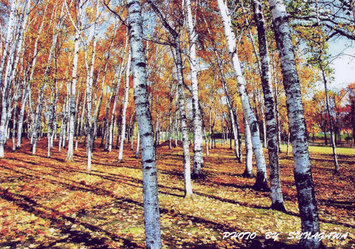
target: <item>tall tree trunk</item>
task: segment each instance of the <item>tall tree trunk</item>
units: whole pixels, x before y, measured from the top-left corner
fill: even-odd
[[[297,72],[295,57],[290,32],[286,8],[282,0],[269,0],[270,8],[272,14],[273,26],[276,41],[280,56],[284,87],[286,94],[286,100],[288,115],[290,133],[294,159],[294,174],[297,191],[298,203],[301,221],[302,232],[315,234],[320,232],[318,212],[311,169],[306,131],[303,106],[301,96],[300,81]],[[300,246],[304,248],[310,248],[314,249],[322,247],[322,242],[316,238],[308,238],[300,240]]]
[[[138,0],[127,0],[129,29],[132,65],[132,73],[133,77],[136,113],[141,143],[143,174],[143,189],[144,211],[146,242],[146,248],[158,249],[162,248],[159,211],[158,190],[157,178],[156,159],[156,154],[154,144],[154,133],[152,123],[152,116],[149,107],[147,88],[146,61],[144,51],[143,40],[142,19],[140,1]]]
[[[264,17],[261,4],[258,0],[253,0],[252,2],[254,13],[254,18],[257,26],[259,47],[261,66],[261,79],[264,98],[265,114],[263,119],[266,121],[266,130],[264,126],[264,140],[265,142],[267,137],[267,144],[269,159],[270,177],[271,195],[272,203],[271,208],[277,210],[285,212],[286,210],[284,205],[281,187],[280,172],[277,139],[277,129],[275,115],[275,106],[271,81],[270,64],[266,36],[266,29]]]
[[[202,134],[202,127],[201,114],[199,106],[198,79],[197,81],[197,65],[196,50],[197,34],[195,31],[193,20],[190,0],[185,0],[186,9],[187,15],[187,24],[190,44],[189,49],[190,55],[189,53],[190,71],[191,81],[192,103],[193,114],[194,148],[194,154],[193,175],[198,177],[201,173],[201,168],[203,164],[203,158],[202,145],[203,141]]]
[[[48,113],[47,140],[48,141],[47,148],[47,157],[50,157],[51,155],[51,150],[53,142],[54,125],[55,119],[55,104],[56,92],[56,88],[52,83],[51,90],[50,105]]]
[[[319,62],[318,63],[320,67],[322,73],[322,77],[324,85],[325,90],[326,106],[329,119],[330,131],[330,137],[332,148],[335,171],[335,173],[338,173],[339,171],[339,167],[336,150],[336,144],[334,131],[335,131],[334,127],[334,123],[333,116],[331,113],[329,101],[328,89],[327,85],[327,81],[324,69],[322,63],[319,58]]]
[[[47,4],[44,11],[43,18],[40,25],[34,45],[33,57],[32,62],[30,68],[30,75],[26,86],[24,91],[21,109],[19,119],[18,126],[17,143],[17,147],[20,148],[21,147],[22,129],[25,110],[26,103],[29,96],[29,94],[31,90],[31,82],[32,82],[38,55],[38,43],[44,27],[45,19],[45,14],[47,10],[48,4]]]
[[[164,26],[173,38],[174,42],[175,51],[176,55],[174,59],[175,60],[178,85],[178,102],[180,117],[180,122],[182,135],[183,149],[184,176],[184,182],[185,198],[188,198],[192,197],[193,191],[192,193],[191,177],[190,160],[189,145],[188,130],[186,118],[185,103],[185,93],[183,77],[183,66],[181,53],[180,34],[175,30],[171,27],[160,11],[152,1],[148,0],[148,2],[152,7],[155,12],[160,18]]]
[[[17,32],[14,38],[15,40],[11,47],[7,56],[8,57],[6,67],[5,66],[5,58],[3,58],[0,74],[0,87],[2,87],[2,107],[0,125],[0,158],[3,158],[5,156],[4,145],[7,139],[7,135],[8,111],[11,110],[9,103],[9,95],[11,87],[12,82],[15,76],[16,67],[20,56],[20,51],[22,47],[23,38],[28,17],[30,4],[30,0],[26,0],[22,5],[22,13],[19,19],[15,18],[13,11],[16,11],[17,5],[17,1],[13,1],[11,6],[11,10],[9,23],[9,27],[6,40],[7,46],[12,41],[13,37],[12,28],[13,30],[13,22],[17,27]],[[4,81],[3,79],[4,74]]]
[[[140,141],[140,135],[138,130],[137,134],[137,138],[136,151],[135,157],[138,158],[139,156]]]
[[[122,60],[122,62],[118,71],[116,86],[114,92],[114,101],[112,109],[110,124],[110,131],[109,138],[108,151],[111,152],[113,144],[114,134],[115,130],[115,126],[116,122],[115,123],[116,117],[116,113],[118,98],[120,87],[121,81],[121,77],[124,69],[124,65],[125,60]],[[123,51],[127,51],[127,46],[128,42],[126,40],[126,45]]]
[[[278,95],[278,91],[277,84],[276,84],[274,96],[275,102],[276,120],[277,136],[277,140],[279,154],[280,153],[282,152],[281,145],[281,129],[280,114],[279,110]]]
[[[93,27],[93,31],[92,44],[93,42],[91,60],[89,65],[86,64],[87,71],[86,88],[86,105],[87,121],[86,126],[87,130],[86,143],[87,167],[87,169],[89,172],[92,168],[92,161],[93,147],[92,149],[94,132],[93,127],[92,102],[92,98],[94,78],[94,70],[96,55],[97,38],[98,34],[97,24],[98,20],[97,19],[99,15],[98,11],[99,9],[98,5],[98,1],[96,1],[95,21]],[[85,106],[82,107],[85,109]],[[87,55],[87,53],[84,54]]]
[[[120,135],[120,144],[119,149],[118,162],[122,162],[123,157],[123,153],[124,143],[126,131],[126,114],[129,98],[129,84],[131,65],[131,54],[129,54],[128,57],[128,63],[126,71],[126,79],[124,93],[123,105],[122,112],[121,134]]]
[[[251,177],[253,176],[252,165],[253,154],[252,147],[252,143],[251,136],[250,127],[248,123],[246,118],[244,116],[244,127],[245,141],[246,159],[246,165],[245,170],[243,174],[243,176],[247,177]]]
[[[66,161],[73,161],[74,149],[74,142],[75,120],[75,105],[76,91],[77,79],[78,63],[80,40],[82,30],[81,24],[83,12],[83,0],[79,0],[78,7],[77,19],[77,23],[72,25],[75,25],[75,29],[74,48],[74,53],[72,69],[72,79],[70,83],[70,101],[69,110],[70,108],[69,117],[69,127],[68,125],[69,130],[68,135],[69,140],[68,141],[68,148],[67,152]]]
[[[183,71],[182,60],[181,55],[180,40],[179,36],[175,37],[176,51],[176,62],[178,85],[178,93],[179,99],[178,104],[180,116],[180,122],[182,135],[183,149],[184,176],[184,182],[185,198],[189,198],[193,195],[192,188],[191,180],[190,157],[189,146],[188,129],[186,120],[185,101],[185,95],[183,79]]]
[[[12,150],[15,151],[16,149],[16,122],[17,118],[16,120],[17,106],[17,98],[15,101],[15,105],[13,109],[13,113],[12,126]]]
[[[270,190],[269,189],[267,181],[266,168],[266,164],[260,138],[258,123],[252,110],[250,106],[249,100],[246,91],[246,83],[241,68],[237,52],[236,39],[232,27],[231,19],[229,14],[229,10],[223,0],[218,0],[218,4],[224,28],[224,32],[226,37],[228,49],[233,65],[234,70],[237,78],[237,82],[238,89],[240,96],[244,113],[248,121],[250,127],[252,139],[253,149],[255,155],[257,170],[256,182],[254,186],[256,190],[266,191]]]
[[[23,91],[21,105],[20,113],[18,121],[17,141],[16,147],[19,148],[21,147],[22,139],[23,124],[24,119],[25,109],[26,103],[28,99],[30,90],[30,84],[27,84],[27,85]]]

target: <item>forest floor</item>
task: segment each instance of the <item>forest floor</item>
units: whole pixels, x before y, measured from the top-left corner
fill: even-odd
[[[65,162],[66,150],[54,148],[51,158],[47,158],[46,140],[42,139],[38,145],[38,155],[32,155],[27,140],[21,149],[15,152],[6,151],[6,159],[0,159],[0,248],[144,248],[144,227],[142,193],[142,179],[141,162],[127,144],[122,164],[117,162],[118,153],[116,149],[110,153],[96,147],[93,160],[93,169],[90,173],[86,171],[85,147],[80,145],[74,156],[74,162]],[[280,212],[269,209],[271,203],[269,193],[255,191],[252,187],[256,178],[246,178],[242,176],[244,165],[236,162],[233,150],[229,149],[229,144],[225,143],[212,150],[210,155],[204,157],[203,178],[193,181],[194,196],[192,200],[184,200],[182,150],[179,146],[170,150],[167,146],[157,147],[157,158],[159,193],[163,248],[297,248],[297,239],[292,239],[291,233],[299,232],[301,227],[297,204],[296,191],[293,176],[293,166],[292,155],[280,154],[282,187],[287,213]],[[355,161],[355,149],[339,149],[340,175],[334,175],[330,148],[310,147],[311,157],[322,232],[326,235],[334,232],[342,238],[327,238],[323,240],[327,248],[351,248],[355,241],[355,207],[354,203]],[[233,238],[234,232],[251,232],[253,238]],[[268,239],[270,232],[278,236]]]

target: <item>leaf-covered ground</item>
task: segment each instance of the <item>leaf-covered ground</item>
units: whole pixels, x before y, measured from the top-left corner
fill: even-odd
[[[30,146],[27,142],[20,151],[14,152],[7,151],[5,159],[0,159],[0,248],[144,248],[144,229],[142,195],[142,176],[140,160],[134,157],[135,152],[126,147],[125,160],[121,163],[117,163],[118,151],[106,152],[97,146],[94,153],[92,172],[86,172],[85,148],[80,146],[76,152],[74,162],[65,162],[65,149],[60,152],[55,147],[50,158],[46,158],[46,141],[42,139],[36,156],[31,155]],[[169,150],[167,146],[157,147],[157,161],[163,248],[297,248],[297,239],[291,239],[288,233],[300,231],[300,220],[298,213],[292,158],[284,153],[280,155],[282,186],[287,210],[287,214],[268,209],[271,203],[269,193],[254,191],[252,187],[255,179],[243,177],[244,165],[236,163],[233,152],[227,143],[217,145],[205,159],[203,178],[193,181],[194,199],[184,200],[183,182],[182,151],[179,147]],[[335,232],[343,238],[329,238],[322,240],[328,248],[351,248],[355,241],[354,203],[355,149],[339,149],[340,175],[333,175],[331,149],[322,147],[311,147],[311,156],[322,231],[326,235]],[[242,232],[251,232],[253,239],[231,237]],[[269,232],[278,233],[273,239],[268,239]]]

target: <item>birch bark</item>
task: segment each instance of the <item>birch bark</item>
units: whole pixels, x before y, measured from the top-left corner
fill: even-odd
[[[183,148],[183,152],[184,174],[185,198],[190,198],[193,194],[192,190],[191,177],[190,161],[189,146],[188,129],[186,120],[185,101],[185,95],[183,79],[183,70],[181,54],[180,42],[180,38],[178,35],[175,37],[176,53],[176,62],[178,86],[178,104],[180,116],[180,120],[182,136]]]
[[[252,149],[252,144],[250,128],[248,123],[245,117],[244,118],[244,128],[245,140],[246,158],[245,170],[243,174],[243,176],[247,177],[251,177],[253,176],[252,165],[253,154]]]
[[[92,55],[90,63],[90,65],[87,65],[87,71],[88,71],[86,83],[86,102],[87,124],[86,123],[87,130],[86,144],[87,164],[87,170],[90,171],[92,167],[92,156],[93,150],[92,146],[93,142],[92,143],[93,137],[93,128],[92,105],[92,94],[94,70],[95,60],[96,56],[96,52],[97,38],[96,40],[98,30],[97,29],[98,7],[98,1],[96,1],[96,10],[95,21],[93,27],[93,33],[92,44],[93,42],[92,51]]]
[[[203,164],[203,156],[202,145],[203,141],[202,132],[202,127],[201,114],[199,106],[199,100],[198,85],[197,72],[198,70],[197,65],[196,50],[197,34],[195,31],[192,15],[191,4],[190,0],[185,0],[186,9],[187,15],[187,23],[189,38],[189,53],[190,71],[191,82],[192,102],[193,116],[194,138],[194,154],[193,175],[198,177],[201,173],[201,168]]]
[[[66,161],[73,161],[74,147],[74,142],[75,120],[75,103],[76,91],[77,79],[78,61],[80,45],[80,39],[82,31],[81,22],[82,22],[83,8],[84,0],[79,0],[78,5],[78,12],[77,17],[76,24],[72,23],[75,27],[74,49],[74,53],[72,71],[72,79],[70,83],[70,98],[69,109],[70,107],[69,118],[68,147]]]
[[[252,110],[250,104],[246,90],[246,84],[245,79],[242,72],[239,59],[237,54],[236,39],[234,33],[232,29],[232,25],[231,20],[227,6],[223,0],[217,0],[220,12],[220,15],[223,23],[225,36],[226,36],[227,45],[233,65],[234,70],[237,78],[237,85],[242,104],[243,111],[246,118],[250,127],[253,147],[253,150],[255,155],[257,170],[256,182],[254,186],[255,189],[263,191],[268,191],[269,189],[267,181],[266,170],[266,165],[261,143],[260,138],[258,123]]]
[[[254,19],[257,26],[261,69],[261,80],[264,98],[264,103],[265,111],[264,115],[266,123],[266,130],[264,127],[264,140],[267,140],[267,144],[269,159],[270,177],[271,195],[272,203],[271,208],[277,210],[285,212],[286,210],[284,205],[281,187],[280,173],[277,137],[277,131],[275,115],[275,106],[271,81],[270,64],[266,36],[266,29],[264,17],[261,4],[258,0],[253,0],[252,2],[254,14]]]
[[[126,80],[125,85],[124,96],[122,112],[122,120],[121,127],[120,142],[118,159],[119,162],[122,162],[123,156],[123,150],[125,137],[126,129],[126,113],[128,104],[129,96],[129,83],[131,67],[131,54],[129,54],[128,57],[128,64],[126,70]]]
[[[311,169],[306,132],[300,85],[300,81],[297,72],[296,64],[292,42],[290,34],[290,28],[288,22],[288,18],[284,1],[280,0],[269,0],[270,9],[272,14],[273,26],[276,41],[280,56],[284,87],[286,94],[286,101],[288,114],[290,137],[293,151],[294,161],[294,174],[297,191],[298,204],[300,215],[302,232],[315,234],[320,232],[318,212]],[[301,248],[311,248],[313,249],[322,247],[322,242],[314,238],[305,238],[300,241]]]
[[[158,190],[156,162],[156,154],[154,144],[154,132],[152,124],[152,117],[149,109],[149,105],[147,89],[146,60],[144,52],[143,40],[142,19],[140,0],[127,0],[128,14],[128,18],[131,54],[133,82],[134,86],[134,98],[141,145],[143,174],[143,189],[144,211],[146,242],[146,248],[157,249],[162,248],[159,212]]]
[[[34,117],[32,140],[32,154],[36,154],[36,149],[38,137],[38,133],[40,129],[42,112],[43,105],[44,99],[44,92],[49,82],[49,76],[52,62],[57,44],[58,41],[59,31],[62,27],[64,20],[65,19],[61,18],[60,19],[56,26],[54,31],[54,35],[52,39],[52,43],[48,57],[48,60],[43,77],[43,80],[38,99],[37,103],[36,110]],[[34,69],[31,73],[30,80],[34,77],[33,76]],[[62,8],[62,11],[61,16],[62,18],[64,8]]]
[[[179,109],[181,130],[182,134],[183,150],[184,176],[184,182],[185,198],[189,198],[192,197],[193,191],[192,193],[191,177],[190,160],[189,145],[188,130],[186,118],[185,103],[186,99],[185,97],[185,93],[183,77],[183,68],[181,52],[180,38],[180,34],[175,30],[171,27],[163,15],[152,1],[148,0],[148,2],[152,7],[155,12],[160,18],[163,25],[170,34],[172,36],[175,49],[176,56],[173,55],[175,62],[176,66],[176,70],[178,85],[178,105]]]
[[[9,95],[12,83],[15,76],[16,67],[19,59],[21,49],[26,25],[29,12],[30,0],[26,0],[22,6],[22,13],[21,17],[17,19],[13,19],[9,21],[9,25],[12,25],[12,21],[17,27],[17,31],[14,42],[11,46],[11,49],[9,53],[7,62],[6,67],[2,65],[0,79],[2,82],[2,76],[4,75],[4,79],[2,85],[0,81],[0,85],[2,88],[2,107],[0,125],[0,158],[3,158],[5,156],[4,145],[7,139],[6,131],[7,133],[8,113],[10,111],[9,104]],[[14,36],[9,27],[6,40],[11,42]],[[13,1],[11,11],[16,11],[17,5],[17,1]],[[10,17],[15,18],[11,14],[15,15],[15,13],[11,13],[10,12]],[[3,73],[5,70],[5,75]],[[10,27],[13,28],[13,26]]]
[[[320,62],[320,58],[318,63],[320,67],[322,73],[322,77],[325,90],[326,106],[327,112],[329,117],[330,131],[330,138],[332,147],[334,164],[334,169],[335,173],[339,173],[339,165],[337,157],[336,148],[336,144],[334,130],[334,121],[333,116],[331,113],[329,99],[327,83],[327,79],[326,77],[324,68],[321,61]]]

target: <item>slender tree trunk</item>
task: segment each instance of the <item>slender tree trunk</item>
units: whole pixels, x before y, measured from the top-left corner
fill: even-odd
[[[111,152],[113,144],[114,134],[115,130],[116,118],[116,113],[118,98],[120,87],[121,81],[121,77],[124,69],[123,62],[124,64],[124,60],[123,59],[118,72],[116,86],[114,94],[114,101],[111,115],[110,126],[110,131],[109,140],[108,151]],[[124,51],[127,51],[127,46],[128,42],[126,40],[126,45]]]
[[[17,27],[17,32],[15,36],[15,41],[12,45],[7,56],[8,57],[6,67],[5,66],[5,58],[3,58],[0,74],[0,87],[2,87],[2,107],[0,125],[0,158],[3,158],[5,156],[4,145],[8,137],[7,131],[8,117],[8,112],[11,111],[9,100],[11,85],[14,78],[17,65],[21,53],[22,43],[29,12],[30,1],[26,0],[22,6],[22,13],[19,19],[15,19],[13,11],[16,11],[17,3],[16,1],[13,1],[11,8],[10,18],[14,18],[9,20],[9,27],[6,40],[6,44],[9,45],[13,38],[12,30],[13,26],[12,21]],[[2,77],[2,76],[4,75],[4,81]],[[3,73],[5,70],[5,74]]]
[[[138,0],[127,0],[129,29],[132,64],[132,73],[133,77],[136,113],[139,127],[139,132],[141,141],[143,176],[143,189],[144,211],[146,242],[146,248],[157,249],[162,249],[159,211],[158,190],[157,178],[156,159],[156,154],[154,144],[154,133],[152,123],[152,116],[149,107],[147,88],[146,61],[144,51],[143,40],[142,19],[140,1]],[[127,70],[127,74],[129,74],[129,70]]]
[[[139,154],[140,142],[140,138],[139,129],[137,133],[137,137],[136,152],[135,157],[138,158],[139,158]]]
[[[194,156],[193,175],[197,177],[201,174],[201,168],[203,164],[203,158],[202,145],[203,141],[202,136],[202,126],[201,115],[199,105],[198,81],[197,78],[197,61],[196,50],[197,34],[195,31],[193,20],[190,0],[185,0],[186,9],[187,15],[187,24],[190,44],[189,49],[190,54],[189,55],[191,83],[192,101],[193,116],[194,146]]]
[[[128,63],[126,71],[126,78],[124,95],[122,113],[122,122],[121,126],[120,143],[119,149],[118,162],[122,162],[123,157],[123,153],[124,143],[126,131],[126,114],[129,98],[129,84],[131,65],[131,54],[129,54],[128,59]]]
[[[178,95],[179,99],[178,103],[180,116],[180,122],[182,134],[183,150],[184,176],[185,198],[189,198],[192,197],[191,173],[190,164],[189,143],[187,121],[186,123],[185,99],[185,95],[183,77],[183,66],[181,52],[180,35],[177,31],[172,28],[164,17],[164,16],[155,5],[151,0],[148,0],[148,2],[152,7],[155,12],[161,19],[164,27],[165,27],[172,37],[174,41],[174,45],[176,54],[176,58],[174,58],[176,66],[176,70],[178,83]]]
[[[15,100],[15,105],[13,109],[12,130],[12,150],[15,151],[16,149],[16,122],[17,118],[16,120],[17,106],[17,100]]]
[[[266,173],[266,164],[261,144],[258,124],[254,114],[250,106],[249,100],[246,91],[246,84],[244,76],[243,76],[239,60],[237,53],[236,40],[234,33],[232,29],[232,25],[231,20],[228,9],[226,5],[223,0],[218,0],[218,4],[220,11],[220,15],[222,19],[228,48],[233,65],[234,70],[236,75],[238,84],[237,84],[242,104],[243,110],[249,124],[251,132],[252,139],[253,149],[255,155],[257,170],[256,182],[254,186],[256,190],[267,191],[269,190]]]
[[[26,88],[23,91],[21,105],[20,113],[18,121],[17,141],[17,143],[16,147],[19,148],[21,147],[22,139],[22,135],[23,125],[25,110],[26,103],[29,96],[30,86],[30,84],[27,84]]]
[[[5,43],[1,61],[0,70],[0,89],[6,87],[6,77],[3,82],[4,71],[6,72],[5,67],[6,61],[10,59],[11,58],[8,58],[13,56],[12,51],[13,46],[14,32],[15,32],[19,22],[17,18],[17,1],[12,1],[11,4],[9,17],[7,27],[7,31]]]
[[[98,34],[97,24],[98,20],[97,20],[99,15],[98,11],[99,9],[98,5],[98,1],[96,1],[95,22],[94,21],[92,44],[93,42],[92,51],[92,55],[90,65],[85,64],[87,69],[86,90],[86,105],[87,121],[86,126],[87,130],[86,143],[87,167],[87,171],[91,171],[92,167],[93,145],[94,136],[92,108],[92,99],[94,78],[94,70],[96,55],[97,38]],[[85,106],[84,104],[83,109],[84,112]],[[84,54],[87,55],[87,53]]]
[[[49,106],[48,116],[47,141],[48,141],[47,148],[47,157],[50,157],[51,155],[51,150],[53,142],[52,140],[53,138],[54,129],[54,125],[55,119],[54,121],[55,109],[55,92],[56,90],[53,84],[51,87],[50,108]]]
[[[79,0],[78,6],[78,14],[77,21],[75,29],[74,48],[74,53],[72,69],[72,79],[70,83],[70,103],[69,108],[70,106],[69,119],[68,146],[66,161],[73,161],[74,149],[74,142],[75,120],[75,105],[76,91],[77,79],[78,63],[80,40],[82,30],[81,23],[83,12],[83,0]]]
[[[278,150],[280,154],[282,152],[281,145],[281,129],[280,114],[279,110],[278,95],[278,91],[277,86],[276,84],[275,91],[275,104],[276,118],[277,136]]]
[[[253,154],[250,127],[245,117],[244,118],[244,127],[245,141],[246,159],[246,165],[245,170],[243,174],[243,176],[247,177],[251,177],[253,176],[252,165]]]
[[[176,66],[177,70],[178,88],[179,101],[178,102],[180,116],[180,120],[182,136],[183,148],[184,178],[185,194],[185,198],[189,198],[193,195],[192,189],[191,178],[190,159],[189,146],[188,129],[186,120],[185,101],[185,95],[183,79],[183,70],[181,54],[180,41],[179,35],[175,37],[176,51]]]
[[[269,159],[270,177],[271,195],[272,203],[271,208],[277,210],[285,212],[286,210],[284,205],[281,187],[279,159],[277,141],[277,126],[275,116],[275,106],[271,81],[270,64],[266,36],[266,27],[261,5],[258,0],[253,0],[252,2],[254,13],[254,18],[257,26],[260,58],[261,66],[261,79],[264,98],[265,114],[263,118],[263,124],[266,120],[266,128],[264,124],[264,142],[267,138],[267,144]]]
[[[326,104],[327,111],[329,119],[330,129],[330,138],[332,147],[334,164],[335,169],[335,173],[339,173],[339,167],[336,150],[336,143],[334,133],[334,123],[333,116],[331,113],[329,101],[328,89],[327,85],[327,81],[324,69],[321,61],[319,61],[319,65],[322,73],[322,77],[324,85],[325,90]]]
[[[283,0],[269,0],[270,8],[272,14],[273,26],[276,42],[280,53],[281,65],[284,83],[284,87],[286,94],[286,101],[288,113],[289,127],[294,159],[294,174],[297,191],[298,203],[301,221],[302,232],[316,234],[320,232],[319,221],[316,198],[315,197],[314,186],[311,169],[308,147],[303,107],[301,95],[300,82],[297,72],[296,64],[293,47],[291,39],[286,9]],[[300,240],[300,247],[305,248],[316,249],[322,247],[322,242],[316,238],[308,238]]]

